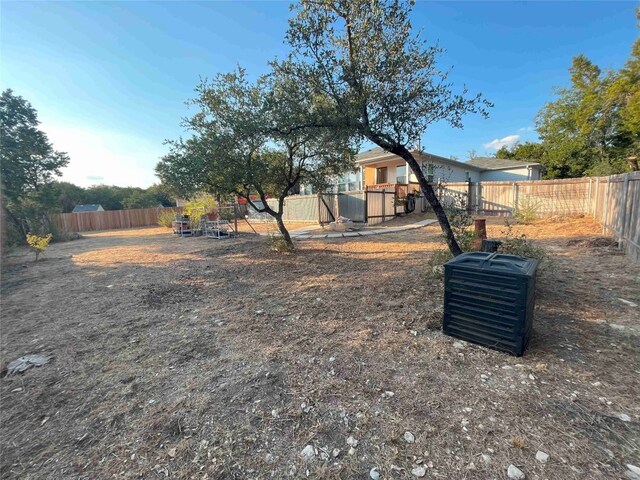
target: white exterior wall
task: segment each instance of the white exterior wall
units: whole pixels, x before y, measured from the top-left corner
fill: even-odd
[[[490,170],[481,172],[480,177],[480,181],[512,181],[535,180],[540,180],[540,169],[535,167],[530,169],[526,167],[521,167],[519,168],[496,170]]]
[[[476,170],[470,168],[466,169],[460,166],[441,163],[436,161],[432,163],[433,167],[433,181],[436,182],[441,181],[445,183],[458,182],[463,182],[467,181],[467,171],[472,182],[478,182],[480,179],[480,173]],[[423,161],[421,166],[426,177],[430,172],[428,166],[429,162]]]

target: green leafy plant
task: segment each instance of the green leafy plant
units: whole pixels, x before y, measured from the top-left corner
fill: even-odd
[[[274,252],[279,253],[291,253],[294,249],[285,239],[281,234],[273,233],[268,236],[268,241],[269,249]]]
[[[525,234],[519,234],[513,231],[513,227],[508,221],[505,225],[507,229],[501,230],[502,242],[498,250],[501,253],[536,259],[540,262],[540,267],[544,268],[551,267],[552,263],[548,257],[547,251],[543,248],[532,244],[527,238]]]
[[[164,210],[158,214],[158,225],[167,228],[171,228],[176,215],[176,214],[180,213],[176,209],[172,209],[168,210]]]
[[[531,196],[527,196],[522,199],[520,199],[514,211],[514,216],[519,223],[526,224],[532,223],[534,221],[538,218],[538,213],[540,206],[540,202],[535,200]]]
[[[197,228],[202,217],[217,211],[217,203],[213,196],[207,193],[201,192],[192,197],[185,205],[183,213],[189,216],[189,218],[192,228]]]
[[[477,234],[470,228],[473,223],[473,217],[467,208],[467,203],[466,196],[462,195],[456,195],[448,206],[445,207],[445,211],[455,238],[458,244],[463,252],[472,250],[473,242],[477,237]]]
[[[45,236],[40,236],[29,233],[26,236],[26,240],[28,245],[31,250],[35,253],[36,261],[37,262],[40,255],[43,255],[49,244],[52,238],[52,234],[48,234]]]

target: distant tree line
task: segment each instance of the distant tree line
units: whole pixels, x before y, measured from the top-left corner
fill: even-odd
[[[603,70],[593,63],[584,54],[574,57],[570,70],[570,86],[556,89],[557,98],[544,106],[536,117],[536,129],[541,142],[529,142],[501,148],[496,154],[496,158],[528,160],[535,159],[544,165],[546,178],[560,178],[616,174],[638,169],[638,158],[640,154],[640,37],[633,44],[630,58],[620,70]]]
[[[99,185],[83,188],[71,183],[54,181],[46,186],[46,202],[58,213],[70,213],[76,205],[85,204],[100,204],[106,210],[117,210],[139,208],[148,208],[162,206],[166,207],[175,206],[175,201],[167,186],[160,184],[155,184],[146,189],[135,187],[123,187],[103,185]]]
[[[56,241],[64,237],[64,232],[56,232],[50,214],[69,212],[78,204],[101,204],[105,210],[113,210],[174,205],[170,192],[165,185],[154,185],[146,189],[98,185],[87,188],[82,188],[68,182],[55,181],[69,161],[67,153],[55,150],[44,132],[40,129],[36,111],[28,101],[7,89],[0,96],[0,173],[2,197],[3,239],[11,244],[25,243],[28,234],[45,235],[52,233]]]

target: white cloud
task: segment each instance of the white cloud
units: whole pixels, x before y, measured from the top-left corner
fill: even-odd
[[[520,135],[509,135],[505,137],[500,139],[495,139],[492,141],[483,145],[485,148],[497,150],[505,146],[510,147],[512,146],[520,140]]]
[[[69,164],[63,171],[62,179],[84,187],[99,183],[122,186],[136,186],[145,188],[158,181],[154,174],[153,168],[163,153],[163,146],[128,133],[71,125],[48,125],[43,123],[41,127],[47,134],[55,149],[67,152],[70,158]]]
[[[530,132],[534,130],[534,127],[530,126],[528,127],[524,127],[519,129],[518,131],[521,132]]]

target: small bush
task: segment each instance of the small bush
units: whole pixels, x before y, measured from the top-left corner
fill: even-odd
[[[202,192],[197,194],[186,203],[183,213],[189,216],[190,223],[192,228],[196,228],[199,226],[201,218],[217,210],[218,204],[212,195],[207,193]]]
[[[535,246],[527,239],[525,234],[518,234],[513,231],[513,226],[507,222],[506,229],[501,231],[502,239],[502,243],[499,248],[499,252],[502,253],[536,259],[542,261],[547,257],[547,253],[544,248]]]
[[[285,241],[281,234],[277,234],[273,233],[268,235],[268,241],[269,249],[274,252],[279,253],[290,253],[293,251],[293,247]]]
[[[466,197],[461,195],[456,197],[449,206],[445,207],[445,211],[455,238],[463,252],[472,250],[474,240],[477,238],[477,233],[470,228],[473,223],[473,215],[468,211]],[[443,234],[443,238],[447,239]]]
[[[172,209],[170,210],[163,210],[158,216],[158,225],[167,228],[171,228],[176,215],[178,214],[178,210]]]
[[[35,261],[38,262],[39,255],[44,254],[52,238],[52,234],[48,234],[45,236],[41,236],[35,235],[28,233],[26,237],[27,244],[28,244],[30,249],[35,253]]]
[[[540,207],[540,202],[536,201],[529,196],[520,199],[514,211],[514,216],[518,222],[524,224],[528,224],[534,221],[538,218],[538,211]]]

